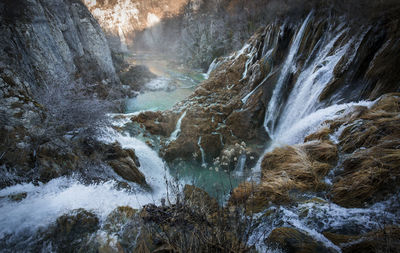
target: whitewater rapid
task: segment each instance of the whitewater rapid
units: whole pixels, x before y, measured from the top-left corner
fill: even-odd
[[[121,189],[116,181],[112,180],[88,185],[81,182],[79,175],[68,177],[62,177],[54,179],[47,183],[39,183],[37,186],[32,183],[23,184],[19,184],[0,190],[0,241],[7,235],[12,235],[17,238],[21,234],[31,234],[41,228],[46,228],[60,216],[78,208],[83,208],[96,214],[102,222],[115,208],[121,206],[130,206],[136,210],[149,203],[159,204],[161,199],[173,196],[167,196],[167,188],[166,181],[171,179],[163,161],[156,152],[143,142],[128,135],[124,135],[116,132],[108,128],[100,139],[103,141],[110,143],[117,141],[121,144],[123,148],[133,148],[139,159],[140,165],[140,171],[145,175],[146,179],[152,190],[147,192],[131,182],[132,189]],[[19,202],[12,201],[8,196],[22,193],[26,193],[27,197]]]

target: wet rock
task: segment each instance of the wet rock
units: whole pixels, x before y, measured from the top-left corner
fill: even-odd
[[[8,198],[13,201],[17,202],[21,201],[27,197],[27,193],[25,192],[23,192],[21,193],[8,195]]]
[[[68,214],[59,217],[53,227],[50,228],[48,233],[46,237],[51,241],[54,247],[63,252],[76,252],[81,250],[85,250],[86,243],[89,241],[89,237],[92,233],[96,232],[99,228],[99,220],[96,215],[87,211],[83,209],[77,209]]]
[[[146,66],[138,65],[133,65],[135,66],[130,66],[128,70],[124,71],[121,73],[119,73],[120,79],[123,84],[130,86],[133,90],[138,91],[145,89],[145,84],[156,78],[157,76],[151,72],[150,71]]]
[[[102,229],[107,233],[105,234],[99,234],[98,239],[102,244],[99,250],[101,252],[124,252],[124,249],[128,249],[136,246],[137,242],[138,236],[141,232],[142,225],[138,215],[137,210],[131,208],[127,206],[122,206],[117,208],[109,214],[103,225]]]
[[[103,226],[103,227],[106,231],[110,233],[114,233],[122,231],[123,227],[124,226],[136,216],[137,212],[137,210],[130,208],[132,207],[126,206],[120,206],[122,207],[118,207],[113,211],[109,214]]]
[[[310,236],[293,228],[284,227],[280,227],[273,230],[267,239],[266,243],[272,246],[274,246],[283,250],[286,252],[290,253],[299,252],[297,253],[328,252],[336,252],[332,249],[328,248],[321,243],[317,241]]]
[[[219,207],[217,200],[209,196],[209,194],[203,190],[199,188],[192,185],[185,185],[183,192],[184,196],[184,200],[186,204],[193,208],[198,209],[202,212],[207,213],[213,213],[217,211]]]
[[[107,163],[113,168],[115,172],[123,178],[130,181],[135,182],[142,185],[146,185],[146,180],[143,174],[139,171],[140,164],[138,159],[135,154],[134,150],[128,149],[124,149],[117,143],[115,143],[109,146],[108,146],[105,154]]]
[[[216,134],[211,134],[203,136],[202,137],[200,144],[201,146],[204,150],[206,154],[206,159],[210,161],[216,157],[218,157],[220,153],[222,148],[222,144],[220,138],[221,138],[220,135]]]
[[[189,160],[197,157],[200,161],[201,155],[200,150],[197,143],[189,140],[185,140],[184,138],[178,138],[177,141],[171,142],[161,153],[166,161],[170,162],[178,158]]]
[[[358,253],[389,252],[399,252],[400,248],[400,228],[393,226],[388,226],[384,228],[376,231],[374,231],[360,235],[345,235],[337,234],[326,232],[323,233],[325,237],[332,241],[335,245],[339,246],[344,253]]]
[[[74,149],[74,145],[70,145],[68,141],[64,139],[57,138],[49,142],[47,142],[39,146],[37,150],[36,157],[36,162],[39,169],[40,177],[40,181],[47,182],[57,177],[68,174],[74,171],[76,172],[79,171],[80,165],[81,160],[78,155],[79,151]]]
[[[150,133],[154,135],[160,135],[168,138],[175,129],[178,118],[178,114],[169,114],[158,112],[147,111],[140,114],[131,118],[132,121],[143,125],[146,130]]]

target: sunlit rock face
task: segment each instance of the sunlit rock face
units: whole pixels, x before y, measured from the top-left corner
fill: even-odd
[[[97,20],[108,35],[118,37],[121,43],[121,48],[126,50],[126,46],[131,42],[132,33],[135,31],[139,31],[155,25],[159,23],[161,19],[172,17],[180,13],[189,0],[163,0],[157,1],[135,0],[82,0]]]

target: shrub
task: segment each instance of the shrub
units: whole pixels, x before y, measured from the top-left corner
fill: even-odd
[[[71,135],[73,137],[84,134],[91,135],[99,126],[104,125],[107,121],[106,113],[110,111],[112,104],[107,101],[98,99],[98,98],[86,92],[86,88],[82,85],[76,84],[64,85],[60,83],[49,86],[38,87],[34,92],[34,97],[39,104],[44,108],[43,116],[40,120],[40,127],[42,130],[41,137],[53,138],[58,136]]]

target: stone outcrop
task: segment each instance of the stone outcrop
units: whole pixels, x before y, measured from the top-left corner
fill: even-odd
[[[3,49],[0,56],[2,81],[9,85],[14,86],[13,91],[17,93],[15,85],[21,82],[19,90],[27,92],[39,85],[50,86],[56,83],[62,83],[66,86],[73,82],[82,82],[100,86],[108,86],[106,89],[118,82],[107,41],[99,25],[84,5],[79,1],[31,1],[19,0],[17,1],[5,1],[0,5],[1,31],[2,35],[0,45]]]
[[[129,180],[144,184],[144,178],[138,169],[137,159],[134,154],[120,154],[122,161],[108,160],[89,148],[85,138],[76,134],[86,127],[78,122],[73,122],[74,118],[85,117],[82,121],[89,122],[91,117],[101,117],[106,111],[98,113],[94,110],[92,114],[80,115],[80,112],[91,111],[90,107],[101,108],[111,103],[102,100],[107,99],[117,103],[119,99],[129,93],[130,88],[122,86],[115,71],[109,47],[105,36],[99,25],[83,3],[77,0],[33,1],[17,0],[19,1],[3,1],[0,5],[0,30],[2,35],[0,41],[0,134],[2,141],[0,145],[1,187],[27,180],[46,182],[56,177],[86,170],[88,161],[92,159],[104,165],[111,164],[118,173]],[[96,105],[87,101],[99,101]],[[101,124],[96,121],[90,124]],[[69,125],[76,123],[71,129]]]
[[[281,227],[273,230],[269,236],[267,240],[267,244],[271,245],[271,247],[283,250],[288,253],[306,253],[329,252],[336,252],[332,249],[329,249],[320,242],[317,241],[310,236],[293,228],[285,227]]]
[[[132,39],[134,33],[156,25],[163,19],[173,17],[181,13],[183,8],[190,0],[174,0],[150,1],[141,0],[137,1],[129,0],[102,1],[82,0],[98,21],[108,36],[110,44],[113,48],[119,48],[126,50],[127,46],[132,44]]]
[[[370,253],[375,252],[395,252],[399,251],[400,247],[400,231],[399,227],[393,226],[387,226],[382,229],[376,231],[372,231],[368,233],[360,235],[343,235],[326,232],[325,231],[324,236],[330,240],[335,244],[341,248],[342,252],[347,253],[362,253],[366,252]]]
[[[106,148],[105,155],[105,159],[108,164],[113,168],[115,172],[123,178],[127,180],[132,182],[136,182],[144,186],[146,185],[146,180],[143,174],[139,171],[140,164],[138,159],[135,154],[134,150],[128,149],[122,149],[118,143],[114,143]]]
[[[50,242],[59,251],[68,252],[81,251],[85,251],[89,250],[87,243],[89,241],[90,235],[98,230],[100,226],[99,222],[99,218],[94,214],[83,209],[77,209],[68,214],[66,214],[58,218],[56,222],[53,226],[49,228],[44,237],[44,241]]]

